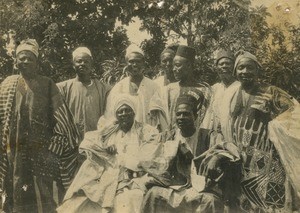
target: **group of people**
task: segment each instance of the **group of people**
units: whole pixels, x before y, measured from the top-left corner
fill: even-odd
[[[194,71],[196,52],[192,47],[174,44],[166,47],[161,54],[161,76],[153,80],[144,76],[145,58],[142,49],[131,45],[127,48],[125,59],[127,64],[124,70],[129,76],[112,86],[92,78],[93,64],[93,55],[87,47],[79,47],[72,52],[73,67],[76,73],[76,78],[55,84],[52,80],[39,74],[39,47],[35,39],[25,39],[17,46],[15,65],[20,74],[7,77],[0,85],[0,173],[1,211],[6,212],[33,212],[84,213],[109,212],[113,213],[134,212],[140,213],[183,212],[298,212],[300,203],[300,169],[299,165],[300,141],[299,129],[300,111],[299,103],[280,88],[262,83],[259,79],[262,71],[260,62],[254,55],[246,51],[240,51],[235,54],[228,50],[218,50],[215,56],[215,66],[220,82],[211,86],[204,82],[199,81]]]

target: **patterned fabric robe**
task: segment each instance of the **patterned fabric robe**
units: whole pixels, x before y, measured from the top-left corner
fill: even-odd
[[[0,130],[0,138],[1,144],[0,153],[0,185],[2,190],[5,190],[9,200],[14,195],[14,202],[18,202],[20,205],[27,204],[22,199],[30,199],[30,202],[35,202],[35,193],[33,183],[33,176],[40,177],[51,181],[55,180],[62,183],[64,187],[68,187],[75,173],[77,164],[76,161],[77,156],[78,132],[71,114],[67,108],[55,84],[51,79],[38,75],[34,79],[27,81],[18,75],[7,77],[0,86],[0,119],[1,123]],[[23,212],[36,210],[32,206],[37,205],[28,203],[29,207],[22,210]],[[29,186],[23,191],[19,188],[23,186]]]
[[[241,182],[241,186],[243,191],[243,195],[241,199],[241,207],[247,211],[256,211],[259,209],[268,212],[275,209],[282,212],[288,212],[288,203],[291,201],[289,184],[287,182],[287,175],[281,161],[281,157],[278,153],[274,144],[269,137],[269,122],[285,111],[294,107],[296,101],[290,96],[279,88],[263,84],[257,84],[253,92],[249,94],[242,90],[241,86],[233,88],[227,91],[224,97],[226,97],[223,101],[224,110],[222,112],[221,119],[222,131],[227,142],[232,142],[237,145],[241,152],[243,163],[243,177]]]

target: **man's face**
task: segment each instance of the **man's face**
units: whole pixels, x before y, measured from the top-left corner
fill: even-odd
[[[234,63],[233,60],[232,60],[228,58],[221,58],[217,63],[217,72],[221,80],[224,80],[222,79],[230,77],[232,76],[232,72],[234,67]]]
[[[118,108],[118,110],[116,112],[116,117],[120,125],[121,129],[125,129],[129,130],[132,127],[134,120],[135,115],[134,112],[131,107],[125,104]]]
[[[241,82],[242,86],[246,86],[247,87],[251,86],[257,81],[258,75],[258,68],[256,62],[251,59],[247,58],[242,58],[238,63],[236,67],[236,73],[237,79]]]
[[[26,50],[19,52],[16,57],[16,65],[19,70],[24,77],[31,77],[36,74],[36,73],[38,66],[38,60],[36,56],[31,52]]]
[[[92,57],[89,55],[85,53],[81,53],[77,55],[76,55],[73,60],[73,66],[75,70],[78,75],[90,75],[92,71],[93,66],[92,65]]]
[[[187,59],[180,56],[175,56],[173,62],[173,69],[174,75],[176,80],[179,81],[186,79],[192,70],[191,69],[191,65]]]
[[[145,63],[144,58],[141,54],[137,53],[132,53],[128,55],[127,60],[127,70],[130,76],[135,77],[135,76],[139,76],[143,74],[143,71]]]
[[[161,56],[161,65],[164,70],[165,74],[166,74],[168,79],[173,78],[174,74],[173,73],[173,62],[174,54],[170,53],[163,53]]]
[[[176,109],[176,122],[179,129],[181,129],[193,127],[195,126],[194,121],[195,123],[195,117],[193,113],[192,107],[190,105],[186,104],[179,104]]]

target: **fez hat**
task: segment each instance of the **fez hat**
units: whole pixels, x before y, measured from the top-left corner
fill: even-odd
[[[194,61],[195,59],[196,54],[196,50],[194,48],[187,46],[183,45],[179,45],[176,52],[176,56],[180,56],[187,59],[191,61]]]

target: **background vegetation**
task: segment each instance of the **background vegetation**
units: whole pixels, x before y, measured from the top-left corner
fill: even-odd
[[[128,24],[134,17],[138,17],[142,22],[141,30],[146,30],[152,37],[142,42],[141,47],[145,50],[148,68],[145,74],[152,78],[159,73],[159,56],[169,38],[182,38],[187,40],[188,45],[195,47],[197,51],[197,77],[211,84],[218,80],[213,70],[213,52],[218,48],[229,48],[235,51],[245,49],[257,55],[264,67],[262,80],[276,85],[286,90],[291,94],[299,99],[300,93],[300,26],[296,26],[286,22],[286,31],[279,27],[268,24],[267,19],[270,15],[265,7],[252,8],[247,0],[180,0],[166,0],[158,2],[152,2],[148,0],[67,0],[63,1],[57,0],[0,0],[0,78],[2,79],[13,73],[13,56],[8,53],[6,48],[12,38],[16,45],[23,38],[35,38],[41,46],[41,61],[42,73],[52,78],[57,82],[75,76],[71,64],[71,53],[74,48],[80,45],[88,46],[92,51],[95,63],[95,76],[112,84],[127,75],[123,72],[124,62],[124,52],[129,42],[126,31],[123,27],[116,27],[117,20],[123,24]]]

